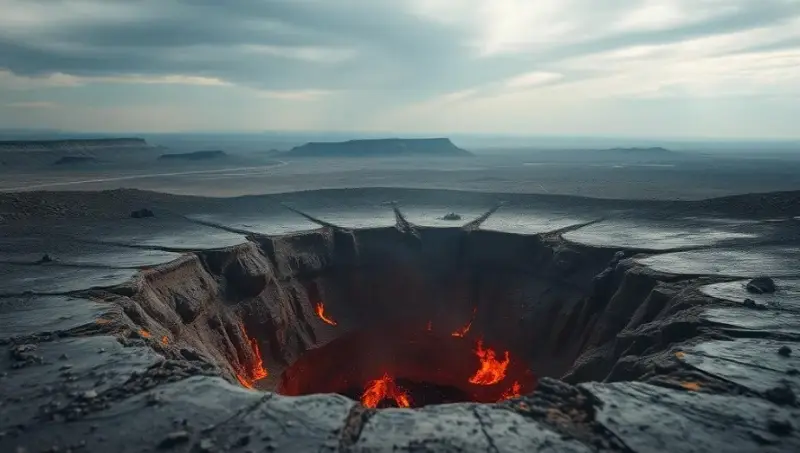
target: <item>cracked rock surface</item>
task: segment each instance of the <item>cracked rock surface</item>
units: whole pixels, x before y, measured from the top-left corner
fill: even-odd
[[[776,193],[774,210],[747,196],[697,202],[652,203],[410,190],[360,189],[224,199],[193,198],[127,190],[92,193],[0,193],[0,344],[0,452],[279,451],[520,451],[725,452],[800,451],[800,345],[800,195]],[[535,390],[517,398],[490,404],[464,403],[374,410],[338,394],[278,395],[279,374],[306,351],[332,342],[340,333],[313,316],[313,300],[324,298],[344,332],[373,314],[357,301],[382,299],[379,312],[397,316],[429,309],[416,323],[442,310],[461,313],[451,323],[461,326],[473,305],[478,308],[473,329],[507,343],[540,376]],[[253,340],[259,344],[269,376],[247,390],[236,377],[254,361]],[[748,292],[750,280],[771,276],[776,291]],[[465,220],[432,227],[426,224],[456,208]],[[390,271],[405,262],[421,264],[395,282]],[[147,207],[156,216],[132,219],[130,212]],[[419,289],[433,292],[410,301]]]

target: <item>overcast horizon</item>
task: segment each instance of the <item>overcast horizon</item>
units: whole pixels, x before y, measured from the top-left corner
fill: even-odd
[[[539,0],[361,0],[232,1],[106,0],[0,0],[0,123],[7,129],[55,129],[64,131],[165,133],[302,131],[336,133],[476,134],[522,136],[649,137],[660,139],[800,139],[796,118],[800,117],[800,0]]]

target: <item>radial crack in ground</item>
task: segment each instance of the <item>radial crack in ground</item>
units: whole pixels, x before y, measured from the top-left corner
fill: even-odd
[[[321,219],[312,215],[306,213],[285,203],[281,203],[281,206],[307,219],[308,220],[321,226],[331,228],[340,231],[349,231],[349,229],[332,223]]]
[[[498,210],[506,204],[505,202],[499,202],[493,207],[475,219],[462,226],[463,229],[468,230],[472,230],[477,229],[492,215]]]

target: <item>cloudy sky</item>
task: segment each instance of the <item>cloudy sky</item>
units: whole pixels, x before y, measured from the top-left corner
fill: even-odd
[[[800,0],[0,0],[0,128],[50,128],[87,131],[246,131],[285,130],[427,132],[471,132],[562,135],[619,135],[623,136],[800,138]]]

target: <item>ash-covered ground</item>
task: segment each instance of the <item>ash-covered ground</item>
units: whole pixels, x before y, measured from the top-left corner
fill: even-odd
[[[650,202],[523,194],[368,188],[312,191],[225,199],[181,196],[134,190],[91,192],[29,192],[0,194],[0,329],[2,333],[0,451],[721,451],[792,451],[800,449],[798,418],[800,311],[800,193],[790,192],[682,202]],[[511,351],[512,363],[521,362],[537,375],[535,390],[493,402],[431,405],[416,409],[372,409],[342,395],[281,396],[280,374],[311,351],[369,326],[396,326],[397,317],[419,324],[421,336],[430,318],[447,333],[472,320],[465,341],[484,339]],[[314,308],[320,300],[337,325],[326,323]],[[462,220],[445,220],[447,213],[457,213]]]

